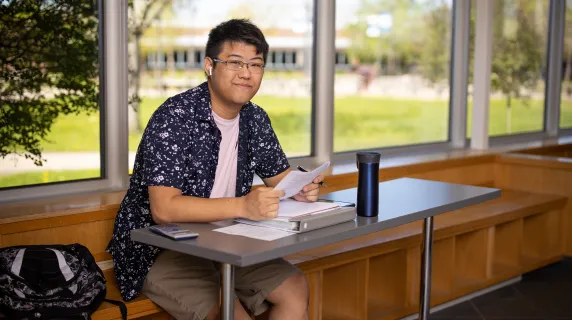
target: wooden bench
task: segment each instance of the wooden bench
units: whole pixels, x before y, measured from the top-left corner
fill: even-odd
[[[169,319],[169,315],[149,299],[142,294],[135,299],[126,303],[128,311],[128,316],[130,319],[143,317],[149,319]],[[121,319],[121,314],[118,307],[105,301],[92,316],[93,320]],[[123,301],[120,294],[118,286],[116,282],[114,273],[112,269],[103,270],[107,281],[107,292],[106,299],[120,300]]]
[[[561,245],[554,238],[560,234],[553,232],[561,218],[559,210],[565,206],[567,199],[561,196],[545,195],[508,190],[504,190],[500,198],[484,203],[438,216],[435,220],[435,237],[432,300],[433,304],[442,303],[558,260],[562,255]],[[384,319],[393,319],[415,311],[417,300],[419,257],[421,241],[421,222],[416,222],[286,257],[291,262],[297,265],[308,277],[312,289],[310,308],[312,319],[328,318],[336,314],[352,314]],[[142,294],[136,299],[127,303],[130,318],[146,317],[159,318],[168,318],[167,314]],[[119,308],[105,302],[94,315],[92,319],[121,319]],[[105,274],[108,281],[108,299],[121,299],[112,269],[106,269]],[[371,303],[360,307],[359,299],[348,305],[348,298],[369,296]],[[28,244],[33,238],[22,237],[22,244]],[[103,246],[109,237],[97,237]],[[383,278],[388,274],[395,275],[394,279]],[[530,239],[522,234],[532,234]],[[10,235],[3,238],[11,241]]]
[[[543,156],[556,157],[572,158],[572,142],[567,144],[563,144],[533,148],[512,151],[511,153],[526,154],[539,155]]]
[[[495,183],[498,188],[516,188],[523,191],[534,193],[560,195],[569,198],[570,200],[564,209],[563,219],[561,228],[564,235],[565,254],[572,256],[572,198],[572,165],[572,158],[548,156],[544,155],[532,154],[513,153],[509,154],[498,155],[495,164]]]

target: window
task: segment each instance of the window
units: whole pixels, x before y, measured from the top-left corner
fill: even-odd
[[[174,59],[175,65],[177,69],[183,69],[187,67],[188,61],[188,57],[187,59],[188,54],[187,51],[180,50],[174,52]]]
[[[100,145],[100,65],[98,57],[100,34],[99,3],[95,1],[84,1],[71,5],[65,1],[51,1],[45,0],[32,3],[17,1],[0,1],[0,27],[3,31],[0,40],[0,152],[0,188],[26,186],[56,182],[98,178],[102,176]]]
[[[397,1],[369,1],[337,0],[336,5],[336,45],[338,67],[335,77],[334,152],[340,152],[363,149],[447,141],[449,121],[449,83],[452,1],[433,0]],[[348,62],[348,67],[343,67]]]
[[[572,128],[572,3],[566,0],[566,15],[565,13],[566,22],[564,32],[563,57],[563,75],[561,89],[560,120],[559,123],[560,128],[567,129]]]
[[[542,131],[544,126],[544,98],[546,67],[546,54],[548,30],[548,15],[549,1],[513,0],[496,0],[494,8],[492,50],[492,64],[490,102],[489,134],[493,136]]]
[[[194,2],[174,1],[172,6],[163,7],[154,2],[135,0],[128,16],[133,26],[149,26],[137,40],[135,34],[131,33],[132,44],[129,52],[131,56],[138,52],[159,52],[158,61],[165,61],[162,73],[141,68],[139,73],[130,72],[130,94],[131,100],[129,134],[130,166],[132,168],[135,153],[148,120],[152,114],[167,98],[196,86],[207,80],[203,71],[204,51],[209,31],[219,23],[231,18],[249,18],[264,32],[271,51],[268,57],[269,62],[273,62],[276,69],[269,63],[260,89],[253,101],[266,110],[270,117],[278,137],[288,157],[305,156],[311,155],[311,75],[308,68],[303,68],[302,63],[309,63],[311,59],[313,4],[313,0],[281,1],[252,1],[248,0],[229,2]],[[181,56],[181,52],[187,52],[193,63],[179,64],[186,60],[186,54]],[[156,17],[156,20],[140,21],[144,17]],[[130,59],[130,61],[144,61],[143,53],[140,59]],[[289,69],[283,69],[285,63],[289,64]],[[143,15],[146,9],[152,14]],[[138,67],[136,63],[132,67],[135,71]],[[135,48],[138,42],[142,48]]]

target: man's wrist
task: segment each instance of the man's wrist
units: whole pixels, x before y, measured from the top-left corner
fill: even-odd
[[[244,196],[235,198],[236,200],[236,209],[235,214],[237,217],[238,218],[245,218],[246,216],[246,197]]]

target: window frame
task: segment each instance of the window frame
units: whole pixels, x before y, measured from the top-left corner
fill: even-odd
[[[0,189],[0,203],[88,193],[124,190],[129,186],[128,113],[128,70],[124,67],[128,61],[127,0],[99,0],[100,9],[100,86],[102,103],[100,112],[102,178]],[[473,126],[481,126],[480,144],[466,137],[467,119],[467,90],[469,54],[470,1],[453,1],[452,18],[449,115],[448,134],[447,141],[370,149],[381,153],[385,157],[438,152],[467,148],[482,149],[483,145],[500,145],[572,135],[572,129],[559,129],[560,85],[559,81],[562,71],[556,66],[561,61],[565,20],[565,2],[557,0],[550,0],[549,31],[547,61],[548,73],[545,96],[545,131],[492,137],[488,136],[488,120],[474,122]],[[309,156],[288,158],[291,165],[315,166],[327,161],[334,163],[355,163],[355,151],[333,153],[334,127],[334,87],[336,50],[335,45],[335,1],[322,1],[314,0],[313,39],[311,63],[312,72],[311,125],[311,152]],[[485,13],[484,20],[492,25],[492,15],[486,8],[495,0],[477,0],[477,9]],[[486,69],[475,68],[475,79],[490,79],[490,72],[486,78]],[[188,62],[195,63],[197,52],[188,53]],[[485,36],[481,41],[492,41]]]
[[[44,198],[96,192],[119,190],[125,187],[129,178],[127,162],[128,153],[127,146],[128,137],[125,123],[127,123],[127,69],[122,67],[127,65],[127,14],[127,0],[115,1],[98,0],[99,12],[99,50],[100,108],[100,167],[101,173],[100,178],[95,178],[7,188],[0,190],[0,203],[5,203]]]

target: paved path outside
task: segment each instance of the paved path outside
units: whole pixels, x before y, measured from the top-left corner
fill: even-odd
[[[28,172],[63,171],[64,170],[83,170],[96,169],[100,168],[100,152],[49,152],[43,154],[43,158],[46,159],[43,166],[37,167],[32,161],[16,155],[10,155],[3,159],[0,157],[0,176],[4,175]],[[130,152],[129,157],[130,164],[134,162],[135,156],[135,152]]]

